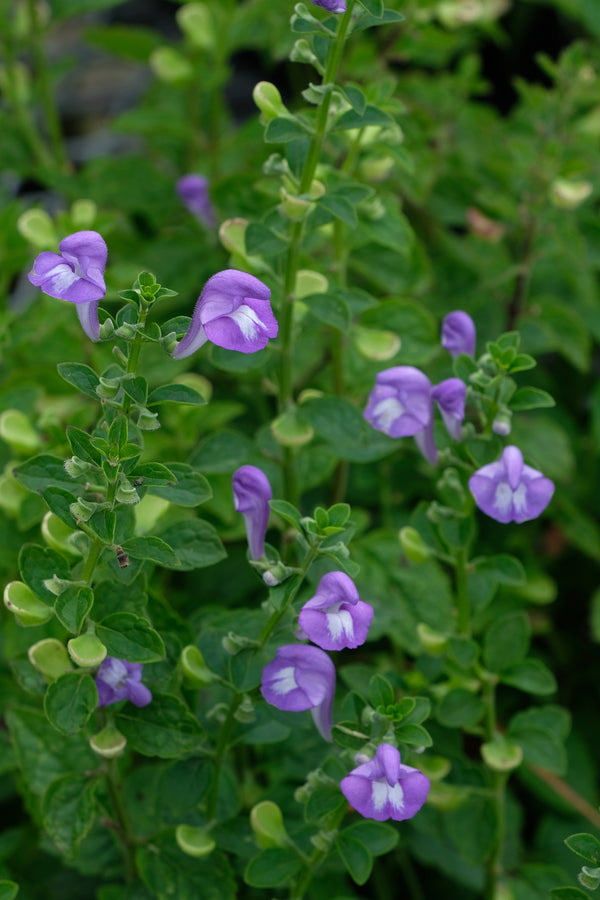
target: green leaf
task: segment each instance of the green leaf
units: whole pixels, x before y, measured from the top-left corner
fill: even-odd
[[[179,568],[179,559],[171,547],[161,538],[154,536],[146,536],[144,537],[133,537],[126,541],[122,546],[124,551],[131,557],[135,559],[149,560],[159,564],[167,568]]]
[[[348,110],[342,114],[332,127],[331,131],[337,131],[374,126],[388,127],[394,124],[393,118],[378,107],[369,104],[361,115],[354,109]]]
[[[67,437],[74,455],[85,461],[100,466],[102,461],[102,456],[99,450],[93,444],[90,435],[86,432],[74,426],[68,426],[66,430]]]
[[[447,818],[447,832],[459,850],[461,858],[469,865],[479,865],[485,862],[495,843],[498,832],[498,825],[496,809],[494,803],[490,800],[479,796],[471,795],[458,808],[445,814]]]
[[[223,430],[207,438],[190,460],[192,465],[206,474],[213,474],[230,473],[248,461],[252,454],[256,452],[252,441],[243,434],[230,430]]]
[[[551,897],[557,900],[589,900],[590,895],[577,888],[570,887],[551,888],[550,893]]]
[[[71,504],[77,500],[77,496],[61,488],[51,487],[42,492],[43,497],[50,510],[66,524],[72,528],[75,528],[75,519],[70,510]]]
[[[533,707],[516,714],[511,720],[506,735],[522,748],[525,761],[533,765],[539,765],[557,774],[564,774],[567,764],[567,756],[563,741],[569,730],[570,718],[567,712],[560,707],[549,705],[541,707]]]
[[[341,221],[349,227],[353,229],[357,227],[357,218],[355,208],[346,197],[338,194],[328,193],[318,199],[315,205],[315,209],[322,209],[329,213],[335,218]]]
[[[183,463],[169,463],[168,467],[175,477],[177,482],[167,485],[149,485],[149,493],[162,498],[180,506],[189,508],[197,506],[212,498],[212,488],[205,477],[190,466]]]
[[[57,730],[64,734],[73,734],[83,727],[97,708],[98,700],[98,695],[95,683],[92,677],[88,674],[76,672],[67,672],[48,687],[44,700],[44,708],[49,721]]]
[[[95,792],[96,784],[87,777],[68,774],[58,779],[51,784],[44,796],[42,812],[44,828],[61,852],[69,858],[75,857],[80,841],[89,833],[96,816]]]
[[[351,319],[351,314],[347,304],[342,297],[334,293],[329,293],[325,294],[312,294],[303,298],[302,302],[306,304],[313,315],[320,321],[345,333],[349,330]]]
[[[366,96],[360,88],[351,85],[347,85],[342,90],[343,94],[353,108],[359,115],[363,115],[366,105]]]
[[[385,457],[398,448],[398,442],[371,427],[364,419],[361,412],[347,399],[340,397],[329,397],[325,396],[309,400],[302,405],[303,412],[316,433],[330,444],[339,458],[353,462],[368,462]]]
[[[394,703],[394,690],[387,678],[380,674],[375,674],[369,681],[367,696],[370,704],[374,707],[385,707]]]
[[[433,743],[432,739],[428,731],[420,725],[412,723],[403,722],[394,729],[395,736],[398,742],[421,747],[430,747]]]
[[[300,513],[293,504],[283,500],[270,500],[269,505],[272,511],[278,515],[291,525],[295,527],[299,530],[303,530],[300,521],[302,517]]]
[[[526,656],[529,645],[531,629],[527,616],[522,611],[505,615],[496,620],[487,630],[484,637],[483,658],[485,666],[493,672],[499,672],[516,663],[520,663]]]
[[[498,555],[481,558],[473,561],[473,567],[476,572],[488,574],[494,578],[498,583],[519,586],[525,584],[526,580],[526,575],[522,563],[516,558],[503,553]]]
[[[152,843],[140,848],[136,855],[136,864],[141,877],[155,900],[236,900],[236,886],[231,868],[224,854],[216,851],[203,859],[187,855],[178,847],[171,833],[153,840]]]
[[[557,689],[556,679],[551,671],[539,659],[527,659],[521,662],[513,664],[500,672],[499,679],[502,683],[515,687],[535,695],[546,695],[554,693]]]
[[[519,411],[541,408],[552,407],[556,405],[554,400],[550,394],[543,390],[532,387],[524,387],[518,389],[512,397],[509,403],[510,410]]]
[[[175,569],[181,571],[187,571],[212,565],[226,558],[227,554],[218,534],[214,527],[209,523],[201,519],[186,519],[173,524],[161,533],[161,537],[172,546],[177,556],[177,564],[169,564],[168,568]]]
[[[4,879],[0,879],[0,900],[14,900],[17,896],[20,887],[15,882]]]
[[[98,396],[96,392],[96,388],[99,384],[99,377],[89,366],[79,363],[73,363],[66,362],[57,364],[57,369],[60,376],[67,382],[86,395],[98,401]]]
[[[73,479],[66,473],[63,460],[46,454],[42,454],[24,462],[14,470],[14,474],[18,481],[31,491],[43,491],[49,487],[57,487],[68,491],[72,490],[74,485],[83,479]]]
[[[256,255],[272,256],[285,251],[288,245],[286,241],[279,235],[271,229],[259,223],[254,223],[250,222],[247,227],[244,236],[246,253],[251,256]]]
[[[534,368],[537,364],[534,358],[528,354],[518,354],[510,364],[507,370],[510,374],[527,370]]]
[[[55,601],[55,595],[44,586],[44,581],[50,579],[55,575],[63,579],[70,579],[70,570],[68,564],[63,556],[50,549],[32,544],[25,544],[22,548],[19,555],[19,569],[22,579],[34,593],[52,607]]]
[[[129,475],[129,479],[133,482],[137,481],[146,486],[173,486],[177,480],[175,473],[168,467],[164,465],[154,462],[138,465]]]
[[[340,811],[343,808],[347,807],[347,802],[338,785],[329,782],[317,784],[309,797],[305,807],[305,817],[308,822],[320,822],[325,819],[330,815]]]
[[[285,117],[276,117],[269,122],[266,128],[264,138],[267,143],[285,143],[299,139],[307,136],[307,130],[297,119]]]
[[[296,851],[291,848],[272,847],[262,851],[259,855],[250,860],[246,868],[244,875],[245,882],[252,887],[261,888],[276,887],[289,884],[290,880],[298,874],[301,868],[301,863]]]
[[[126,738],[132,749],[146,756],[177,759],[197,750],[204,733],[196,718],[188,710],[184,703],[173,695],[153,693],[152,702],[144,707],[138,708],[129,702],[115,717],[116,726]]]
[[[399,832],[391,825],[371,820],[366,819],[356,822],[344,829],[342,833],[349,836],[358,841],[365,847],[372,856],[378,856],[388,853],[397,846],[399,839]]]
[[[600,864],[600,840],[594,836],[588,833],[578,833],[569,836],[565,839],[565,843],[569,848],[573,852],[587,861],[594,865]]]
[[[456,688],[448,692],[440,701],[437,711],[437,717],[442,724],[450,728],[462,728],[476,724],[485,714],[485,704],[473,693],[463,688]]]
[[[141,406],[146,406],[148,394],[148,387],[146,379],[141,376],[136,376],[132,378],[124,378],[122,381],[122,386],[125,393],[138,404]]]
[[[149,407],[169,402],[193,405],[205,405],[207,401],[202,395],[189,386],[182,384],[167,384],[154,389],[149,395],[147,404]]]
[[[79,634],[84,623],[93,606],[94,598],[92,590],[86,587],[71,585],[56,598],[54,606],[55,614],[63,626],[72,634]]]
[[[361,885],[365,884],[371,873],[373,862],[372,856],[360,840],[353,836],[348,830],[344,830],[337,835],[335,842],[336,848],[347,870],[351,877],[357,884]]]
[[[382,18],[384,10],[384,5],[383,0],[358,0],[363,7],[368,13],[376,18]]]
[[[148,663],[157,662],[165,658],[165,647],[162,639],[146,620],[131,613],[123,612],[117,612],[107,617],[97,624],[96,633],[98,637],[106,647],[109,655],[133,663]]]

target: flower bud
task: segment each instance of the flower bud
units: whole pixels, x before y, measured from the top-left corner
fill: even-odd
[[[284,847],[290,842],[285,828],[281,811],[278,805],[271,801],[262,801],[254,806],[250,813],[250,822],[258,848],[265,849],[272,847]]]
[[[89,668],[93,668],[100,665],[107,655],[107,649],[95,634],[87,633],[79,636],[68,641],[67,647],[71,659],[79,666]]]
[[[509,409],[504,409],[499,411],[492,424],[492,431],[499,436],[506,436],[510,434],[511,428],[512,413]]]
[[[30,646],[28,652],[28,657],[31,663],[37,670],[41,672],[45,679],[50,682],[54,681],[67,671],[71,671],[72,667],[65,647],[63,643],[55,638],[46,638]]]
[[[186,854],[193,857],[200,858],[209,855],[215,848],[216,844],[214,840],[204,829],[183,824],[176,827],[175,833],[176,841],[180,849]]]
[[[17,222],[17,228],[20,234],[37,249],[42,250],[54,249],[58,243],[58,238],[53,221],[46,211],[38,208],[33,208],[22,213]]]
[[[4,590],[4,604],[7,609],[14,614],[17,621],[26,628],[43,624],[53,616],[53,609],[36,596],[26,584],[18,581],[14,581],[7,584]]]
[[[211,12],[205,3],[193,2],[181,7],[176,11],[176,19],[179,26],[186,38],[193,47],[209,51],[214,49],[216,45],[216,36]]]
[[[275,118],[280,117],[289,117],[290,114],[282,100],[280,92],[272,83],[265,81],[261,81],[254,87],[252,96],[256,105],[261,112],[261,123],[266,124]]]
[[[7,409],[0,416],[0,436],[9,446],[13,452],[29,456],[36,452],[41,447],[41,440],[24,413],[15,409]]]
[[[104,758],[111,759],[121,756],[127,743],[125,736],[120,733],[114,726],[107,726],[89,739],[89,743],[93,751]]]

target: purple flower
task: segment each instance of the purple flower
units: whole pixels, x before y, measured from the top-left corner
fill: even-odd
[[[100,334],[100,327],[97,314],[98,302],[106,293],[104,274],[107,258],[107,246],[101,235],[94,231],[79,231],[65,238],[59,244],[59,253],[44,251],[37,256],[28,277],[30,282],[49,296],[77,304],[77,310],[82,327],[91,340],[98,341]]]
[[[235,510],[244,516],[248,543],[251,557],[255,560],[264,556],[264,543],[270,512],[269,501],[272,497],[272,490],[267,477],[259,468],[251,465],[245,465],[236,470],[233,476],[232,483]]]
[[[453,439],[459,441],[462,436],[462,423],[465,414],[466,386],[463,381],[457,378],[450,378],[441,382],[432,389],[431,396],[437,403],[447,430]]]
[[[378,373],[375,386],[370,395],[364,417],[374,428],[395,438],[416,435],[432,422],[431,384],[426,375],[416,368],[409,366],[396,366]]]
[[[483,512],[501,523],[515,522],[520,523],[538,517],[550,501],[554,492],[554,483],[540,472],[524,464],[521,451],[515,446],[506,446],[498,461],[484,466],[474,473],[469,480],[469,487],[477,505]]]
[[[455,357],[462,353],[466,353],[470,356],[474,356],[475,349],[476,333],[475,326],[470,316],[464,311],[457,310],[450,313],[443,319],[441,341],[442,347],[446,349]]]
[[[276,658],[263,669],[261,691],[267,702],[282,710],[291,711],[298,711],[310,709],[317,729],[325,740],[331,740],[331,714],[335,689],[335,668],[328,656],[320,649],[307,645],[297,644],[284,646],[277,649]]]
[[[324,650],[340,650],[346,648],[356,648],[364,643],[374,614],[373,609],[368,603],[361,601],[354,583],[349,576],[339,570],[324,575],[319,582],[315,595],[303,605],[299,615],[299,625],[308,638]]]
[[[214,228],[216,224],[216,217],[209,193],[208,186],[208,179],[198,174],[189,174],[179,179],[175,187],[181,200],[188,210],[202,223],[208,228]]]
[[[390,744],[382,743],[378,747],[374,758],[360,765],[341,781],[340,787],[344,795],[353,808],[365,817],[381,821],[391,818],[398,821],[411,818],[420,810],[428,796],[430,785],[430,780],[417,769],[402,764],[398,750]]]
[[[330,12],[339,13],[345,13],[347,8],[345,0],[312,0],[312,2]]]
[[[245,353],[250,353],[265,349],[269,339],[277,336],[278,326],[271,309],[269,288],[255,276],[233,269],[218,272],[208,280],[196,304],[188,331],[172,352],[172,358],[181,359],[192,354],[208,340],[220,347]]]
[[[143,665],[139,663],[132,663],[107,656],[104,660],[96,673],[95,680],[99,697],[98,706],[106,706],[125,699],[130,700],[135,706],[142,707],[148,705],[152,700],[152,695],[148,688],[141,683]]]

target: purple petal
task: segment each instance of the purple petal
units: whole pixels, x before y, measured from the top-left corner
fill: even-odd
[[[193,215],[200,221],[209,228],[215,227],[216,219],[214,209],[211,202],[208,188],[209,184],[208,179],[198,174],[190,174],[179,179],[176,186],[177,193],[184,204]]]
[[[326,739],[330,740],[331,712],[335,689],[335,669],[329,657],[320,649],[305,645],[286,645],[277,650],[276,658],[263,669],[261,692],[268,702],[280,709],[289,711],[314,710],[313,717],[320,732]]]
[[[313,3],[329,11],[329,12],[340,13],[346,12],[347,7],[345,0],[312,0]]]
[[[469,488],[478,507],[487,515],[504,524],[513,521],[519,524],[537,517],[546,507],[554,494],[554,483],[540,472],[524,464],[520,450],[514,446],[509,446],[504,449],[501,458],[497,462],[486,465],[474,473],[469,480]]]
[[[152,700],[152,695],[149,689],[140,682],[130,680],[127,689],[127,697],[135,706],[140,707],[148,705]]]
[[[475,351],[476,335],[476,331],[474,323],[470,316],[464,311],[457,310],[450,313],[443,319],[442,328],[441,343],[443,348],[447,349],[454,358],[463,352],[473,357]]]
[[[414,435],[414,440],[425,459],[432,465],[436,465],[438,458],[438,453],[434,438],[433,420],[421,431]]]
[[[466,387],[463,381],[457,378],[450,378],[443,381],[433,388],[431,393],[432,399],[436,401],[448,432],[454,440],[461,440],[462,434],[462,424],[465,415]]]
[[[152,696],[150,692],[141,682],[143,666],[139,663],[132,663],[112,657],[106,657],[96,673],[95,680],[98,692],[99,700],[98,706],[103,706],[118,702],[125,699],[129,699],[137,706],[144,706],[151,702]]]
[[[238,307],[229,313],[220,315],[208,321],[204,320],[204,327],[209,340],[216,345],[229,350],[233,350],[244,353],[252,353],[263,349],[267,346],[269,339],[277,336],[278,326],[269,302],[255,299],[250,297],[245,297]],[[203,312],[203,317],[209,314],[209,305],[207,304]],[[216,306],[215,301],[211,301],[210,307]]]
[[[417,813],[426,800],[430,787],[429,779],[416,769],[401,764],[400,756],[396,748],[389,744],[381,744],[378,748],[374,759],[367,763],[360,765],[342,780],[340,787],[348,802],[363,816],[381,821],[391,818],[399,821],[411,818]]]
[[[244,517],[248,542],[252,559],[258,559],[264,556],[264,542],[270,514],[269,501],[272,497],[272,490],[267,477],[258,467],[247,465],[239,468],[233,475],[232,484],[235,511],[242,513]]]
[[[53,297],[76,303],[87,303],[101,299],[105,294],[104,270],[107,258],[107,247],[101,235],[93,231],[81,231],[67,237],[59,245],[60,254],[51,253],[46,251],[38,255],[34,263],[32,272],[28,276],[31,283],[41,288],[43,292]]]
[[[368,604],[360,600],[354,582],[344,573],[339,571],[325,574],[320,581],[314,596],[304,604],[299,615],[299,625],[311,641],[325,650],[340,650],[346,648],[356,648],[365,642],[373,616],[373,608]]]
[[[376,378],[376,384],[370,395],[364,417],[375,428],[393,437],[401,437],[415,435],[432,421],[431,385],[428,378],[419,370],[410,366],[397,366],[379,373]]]
[[[99,300],[77,304],[76,309],[82,328],[87,336],[94,342],[99,340],[100,336],[100,325],[98,317],[98,306]]]

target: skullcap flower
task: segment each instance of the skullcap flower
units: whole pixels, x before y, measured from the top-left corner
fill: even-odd
[[[437,403],[447,430],[453,439],[459,441],[462,436],[462,424],[465,414],[466,386],[464,382],[457,378],[450,378],[441,382],[432,389],[431,396]]]
[[[455,357],[462,353],[474,356],[475,349],[476,333],[475,326],[470,316],[464,311],[457,310],[450,313],[443,319],[441,341],[442,347],[446,349]]]
[[[335,667],[327,655],[320,649],[308,645],[298,644],[281,646],[276,653],[276,658],[263,669],[261,691],[266,701],[281,710],[294,711],[310,710],[317,728],[324,739],[330,741],[332,721],[331,715],[335,689]]]
[[[399,752],[393,745],[382,743],[378,747],[374,758],[360,765],[341,781],[340,785],[342,792],[352,807],[364,817],[382,821],[390,818],[399,821],[411,818],[420,810],[427,798],[430,788],[430,780],[417,769],[402,764]]]
[[[515,446],[506,446],[498,461],[484,466],[475,472],[469,480],[469,488],[477,505],[485,514],[502,523],[514,522],[519,523],[533,519],[540,515],[549,503],[554,493],[554,483],[540,472],[524,464],[521,451]]]
[[[299,615],[299,625],[308,638],[324,650],[340,650],[346,648],[356,648],[364,643],[374,614],[373,608],[367,603],[360,600],[356,587],[350,577],[341,571],[329,572],[321,578],[314,596],[304,604]]]
[[[264,543],[270,512],[269,502],[272,498],[272,490],[267,477],[259,468],[251,465],[245,465],[236,470],[233,476],[232,483],[235,510],[244,516],[248,543],[251,557],[255,560],[264,556]]]
[[[269,339],[277,336],[278,326],[271,309],[269,288],[256,277],[235,269],[228,269],[215,274],[207,281],[196,304],[188,331],[172,352],[172,358],[181,359],[192,354],[208,340],[220,347],[245,353],[251,353],[264,349]]]
[[[312,0],[312,2],[330,12],[339,13],[347,12],[346,11],[347,8],[345,0]]]
[[[208,228],[213,228],[216,223],[216,218],[208,190],[209,180],[199,174],[189,174],[179,179],[175,187],[182,202],[195,217]]]
[[[108,656],[104,660],[96,673],[95,680],[99,698],[98,707],[109,705],[127,699],[138,707],[147,706],[152,700],[152,695],[148,688],[141,683],[143,665],[139,663],[133,663]]]
[[[426,375],[416,368],[409,366],[397,366],[377,373],[375,386],[370,394],[364,417],[374,428],[395,438],[416,435],[432,422],[431,384]]]
[[[96,341],[100,338],[100,327],[97,313],[99,300],[105,296],[106,291],[104,274],[107,258],[107,246],[101,235],[94,231],[79,231],[65,238],[59,243],[59,253],[44,251],[37,256],[34,262],[32,271],[28,274],[29,281],[49,296],[77,304],[77,311],[82,327],[91,340]]]

